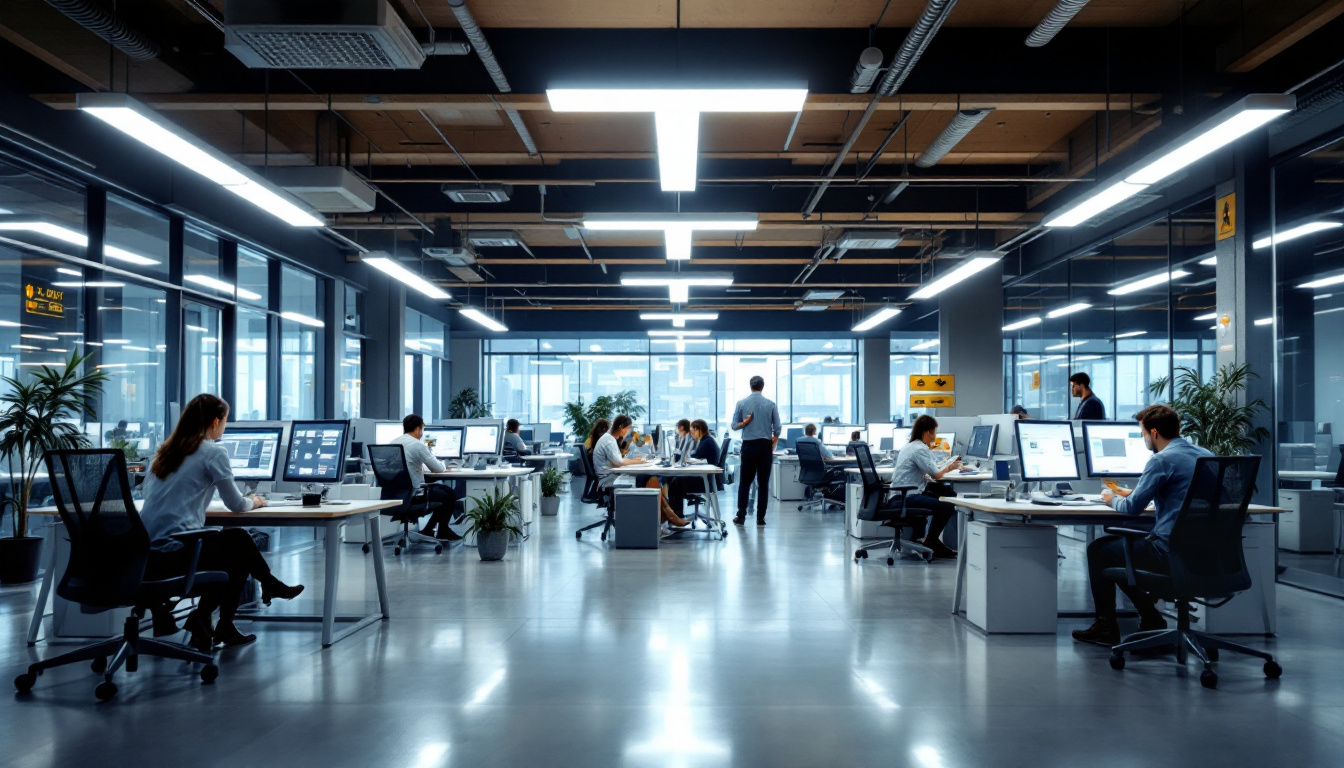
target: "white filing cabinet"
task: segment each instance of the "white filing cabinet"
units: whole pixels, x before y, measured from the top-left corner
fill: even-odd
[[[863,484],[852,474],[845,488],[846,529],[850,536],[862,539],[889,538],[893,535],[893,528],[881,526],[879,522],[859,520],[858,515],[863,505]]]
[[[1247,522],[1243,528],[1243,550],[1248,570],[1252,578],[1252,586],[1221,607],[1213,608],[1198,605],[1194,606],[1197,616],[1192,622],[1193,628],[1216,634],[1272,634],[1277,632],[1274,524],[1270,522]],[[1268,629],[1265,617],[1266,611],[1268,615]]]
[[[1057,552],[1055,527],[1042,525],[1004,525],[975,521],[968,525],[965,551],[962,556],[967,558],[967,619],[988,633],[1055,633],[1057,625]]]
[[[798,481],[800,469],[800,464],[795,455],[786,457],[777,457],[772,468],[771,479],[771,495],[781,501],[800,501],[805,499],[805,486]]]
[[[1279,546],[1290,551],[1305,553],[1328,553],[1333,551],[1331,539],[1334,535],[1334,513],[1333,506],[1335,495],[1333,488],[1312,490],[1279,490],[1279,503],[1286,511],[1279,516]]]

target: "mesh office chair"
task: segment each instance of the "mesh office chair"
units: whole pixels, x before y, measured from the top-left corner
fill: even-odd
[[[798,506],[799,511],[810,508],[820,508],[824,513],[828,505],[844,508],[844,488],[846,481],[843,473],[832,472],[825,464],[819,447],[813,442],[801,442],[796,444],[795,449],[799,465],[798,481],[805,486],[806,501]]]
[[[703,522],[707,528],[713,530],[717,524],[721,537],[726,538],[728,526],[726,522],[720,521],[716,523],[701,511],[702,504],[706,503],[705,492],[691,492],[686,494],[684,500],[692,505],[692,514],[687,518],[691,523],[690,529],[694,529],[696,522]],[[715,465],[724,470],[733,438],[723,438]],[[725,488],[724,473],[715,476],[715,492],[722,492]]]
[[[373,470],[380,489],[380,499],[385,500],[398,500],[402,505],[381,511],[381,514],[400,526],[401,530],[384,537],[383,544],[394,539],[394,555],[399,556],[404,549],[408,549],[415,543],[432,543],[436,554],[440,554],[443,548],[441,541],[418,530],[411,530],[411,523],[418,523],[421,518],[433,512],[427,484],[415,489],[408,469],[403,445],[394,444],[384,445],[370,445],[368,449]],[[370,544],[364,544],[365,553],[369,552]]]
[[[593,504],[606,511],[603,519],[576,530],[576,539],[581,539],[583,532],[599,527],[603,528],[599,539],[606,541],[609,531],[614,527],[614,510],[613,487],[604,488],[600,485],[590,453],[580,444],[579,451],[587,479],[584,494],[581,500],[585,503]]]
[[[1132,540],[1149,536],[1151,532],[1108,526],[1106,532],[1124,537],[1126,567],[1104,569],[1105,578],[1137,587],[1156,599],[1174,602],[1177,607],[1177,629],[1136,632],[1112,648],[1111,667],[1119,671],[1125,667],[1125,652],[1174,647],[1178,666],[1185,667],[1189,651],[1205,666],[1199,681],[1207,688],[1217,687],[1217,676],[1212,668],[1220,649],[1264,659],[1265,677],[1278,678],[1283,671],[1270,654],[1189,627],[1193,602],[1212,608],[1223,605],[1253,584],[1244,559],[1242,533],[1260,462],[1260,456],[1204,457],[1197,460],[1192,481],[1169,538],[1170,575],[1134,569],[1132,562]]]
[[[894,538],[888,542],[887,565],[894,565],[896,552],[911,552],[928,563],[933,559],[932,550],[914,541],[903,539],[901,533],[903,529],[919,530],[927,527],[927,518],[932,514],[930,510],[908,506],[907,498],[909,494],[918,490],[916,486],[893,487],[881,481],[867,445],[856,446],[855,454],[863,486],[863,503],[857,516],[859,520],[879,522],[882,527],[894,528]],[[855,561],[868,558],[868,550],[883,543],[867,545],[855,551],[854,556]]]
[[[70,540],[70,559],[55,592],[63,598],[79,604],[83,612],[96,613],[119,608],[132,608],[120,636],[29,665],[13,682],[20,693],[29,693],[44,670],[82,661],[93,661],[92,670],[105,678],[95,689],[96,698],[106,701],[117,695],[113,675],[123,664],[129,673],[137,670],[139,655],[203,664],[199,672],[202,683],[211,684],[219,674],[212,655],[175,643],[140,636],[140,625],[147,610],[161,607],[167,611],[179,599],[198,596],[202,588],[228,583],[228,575],[220,571],[196,571],[202,539],[220,532],[218,526],[171,534],[191,552],[188,566],[182,576],[146,581],[145,573],[150,554],[150,539],[132,498],[124,453],[116,450],[70,450],[48,452],[45,459],[56,505],[64,526],[64,533]]]

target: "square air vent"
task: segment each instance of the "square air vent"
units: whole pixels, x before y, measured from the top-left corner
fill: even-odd
[[[225,47],[249,68],[331,69],[335,70],[419,69],[426,58],[419,42],[386,0],[345,0],[341,2],[277,2],[273,0],[229,0],[225,5]]]
[[[843,234],[835,243],[838,248],[849,250],[871,250],[895,248],[903,239],[903,233],[898,230],[859,230]]]
[[[430,246],[422,249],[425,255],[442,261],[450,266],[469,266],[476,264],[476,256],[471,250],[461,247]]]
[[[449,266],[448,271],[452,274],[465,282],[472,283],[484,282],[484,278],[473,269],[469,267],[461,266]]]
[[[440,190],[454,202],[470,204],[487,204],[509,202],[511,189],[501,185],[487,185],[479,187],[470,187],[443,185]]]
[[[377,192],[348,169],[338,166],[318,166],[314,167],[279,167],[271,169],[269,179],[319,211],[325,213],[346,213],[369,212],[375,209]]]
[[[466,236],[469,242],[475,247],[516,247],[522,244],[522,240],[515,231],[497,230],[491,231],[481,230],[479,231],[469,231]]]
[[[840,298],[844,292],[843,290],[809,290],[802,299],[807,302],[820,301],[829,302]]]

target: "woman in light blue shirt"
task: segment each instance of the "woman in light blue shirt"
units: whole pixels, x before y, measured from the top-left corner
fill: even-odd
[[[226,451],[215,442],[223,436],[230,406],[214,395],[200,394],[187,404],[172,434],[160,447],[144,483],[144,504],[140,515],[153,543],[145,577],[153,579],[182,574],[188,566],[189,552],[169,534],[205,527],[205,511],[216,490],[227,509],[237,513],[265,506],[266,500],[259,496],[245,497],[237,490]],[[202,594],[197,608],[188,617],[183,627],[191,633],[190,644],[207,654],[216,642],[230,647],[254,642],[255,635],[243,635],[232,622],[249,575],[260,583],[262,603],[269,604],[273,598],[291,599],[303,592],[303,585],[288,586],[275,577],[246,529],[231,527],[203,539],[197,566],[200,571],[226,571],[230,577],[226,587]],[[218,625],[211,628],[211,617],[216,608],[221,613]],[[156,634],[160,634],[160,622],[156,620]]]
[[[933,456],[931,447],[937,439],[938,424],[932,416],[922,415],[914,422],[909,442],[901,448],[896,459],[891,487],[913,487],[924,490],[928,478],[937,481],[948,473],[961,467],[960,459],[940,468]],[[939,537],[955,512],[953,505],[934,497],[918,492],[907,497],[907,504],[910,508],[925,509],[932,511],[926,536],[919,542],[929,548],[936,558],[956,558],[956,552],[942,543]]]

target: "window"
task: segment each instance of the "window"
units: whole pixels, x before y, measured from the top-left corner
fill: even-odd
[[[650,399],[648,423],[670,425],[683,418],[693,419],[701,418],[712,424],[715,420],[716,408],[716,356],[707,354],[682,354],[678,355],[656,355],[650,358],[651,380],[652,391],[658,395]]]
[[[408,413],[417,413],[428,421],[442,418],[446,413],[442,396],[447,380],[446,346],[447,342],[446,326],[440,321],[408,308],[405,317],[404,405]]]
[[[909,376],[939,373],[939,340],[936,330],[932,332],[903,334],[890,340],[890,375],[891,419],[910,424],[918,411],[912,411],[909,405],[910,388]]]
[[[96,304],[101,332],[98,340],[101,344],[99,367],[112,378],[105,386],[99,411],[105,447],[114,436],[112,430],[126,420],[125,439],[139,440],[138,446],[142,455],[150,455],[164,437],[165,402],[166,298],[164,291],[128,284],[117,287],[98,288]]]
[[[318,296],[319,284],[317,277],[287,266],[282,268],[281,278],[280,363],[280,419],[313,419],[316,415],[317,373],[317,352],[321,343],[321,315]]]
[[[237,402],[233,405],[236,420],[264,420],[270,418],[268,406],[268,318],[265,313],[239,307],[237,314],[237,345],[235,398]]]
[[[183,350],[185,395],[188,400],[198,394],[205,393],[219,395],[221,378],[220,363],[220,311],[214,307],[188,302],[184,304]]]
[[[267,258],[247,248],[239,246],[237,250],[237,295],[240,302],[265,309],[269,307],[269,266]]]
[[[112,267],[132,271],[137,274],[164,279],[168,276],[169,249],[169,222],[167,217],[109,193],[107,197],[106,226],[104,250],[104,263]]]
[[[230,299],[234,298],[235,292],[228,289],[221,279],[219,251],[219,241],[214,236],[189,226],[185,226],[183,236],[183,265],[184,287],[211,295],[223,296]]]
[[[345,419],[360,418],[362,399],[362,341],[357,337],[345,335],[338,374],[340,378],[340,418]]]
[[[0,242],[0,375],[26,381],[30,372],[42,365],[63,366],[72,354],[84,354],[88,349],[84,343],[81,311],[83,290],[79,271],[45,256],[24,253]],[[25,295],[29,286],[33,286],[37,299],[30,299]],[[9,384],[0,381],[0,392],[9,392]]]
[[[836,355],[824,353],[794,354],[791,361],[792,377],[791,399],[792,409],[791,422],[821,422],[828,416],[840,423],[854,423],[857,418],[857,358],[854,354]]]

